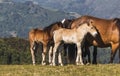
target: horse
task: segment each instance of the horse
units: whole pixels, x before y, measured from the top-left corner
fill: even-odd
[[[41,43],[40,42],[43,44],[42,59],[42,65],[45,65],[46,64],[45,60],[46,61],[45,59],[47,51],[47,45],[50,44],[49,55],[49,64],[51,61],[50,62],[51,58],[52,50],[51,52],[53,45],[53,31],[54,31],[64,26],[62,24],[61,22],[56,22],[48,26],[43,29],[33,29],[29,31],[29,37],[30,47],[32,58],[33,65],[35,65],[35,50],[37,49],[37,45],[36,47],[37,43]]]
[[[84,38],[87,33],[89,33],[93,36],[97,35],[97,31],[93,25],[92,26],[92,22],[90,19],[89,21],[81,24],[77,27],[73,29],[70,29],[62,28],[54,31],[53,39],[54,41],[53,56],[52,64],[51,65],[55,66],[56,65],[55,60],[56,55],[58,46],[62,43],[60,42],[63,41],[66,43],[75,43],[77,45],[77,49],[78,51],[77,52],[76,65],[84,65],[82,60],[82,56],[80,55],[82,55],[81,48],[84,42]],[[61,51],[59,51],[58,54],[58,60],[59,58],[58,62],[62,67],[63,65],[61,55]]]
[[[67,61],[67,63],[69,63],[70,65],[70,63],[74,64],[75,62],[76,56],[77,48],[75,44],[68,44],[70,43],[66,44],[68,43],[64,44],[64,55]],[[65,18],[61,21],[63,25],[65,28],[71,29],[71,25],[74,20],[75,19],[65,19]]]
[[[74,63],[75,62],[77,49],[75,44],[64,44],[64,55],[67,59],[67,63]],[[68,29],[72,29],[71,26],[75,19],[64,19],[61,21],[64,26],[70,28]],[[85,47],[87,46],[83,45],[82,50],[82,52],[83,56],[82,54],[83,58],[87,56],[88,54],[88,62],[91,62],[90,61],[90,52],[88,51],[84,51],[86,50]],[[84,64],[87,63],[87,62],[84,58],[83,60]],[[85,43],[86,45],[86,40]],[[89,34],[88,33],[88,35],[89,35]],[[73,52],[73,50],[74,50],[74,51]],[[88,64],[89,64],[90,63],[88,63]]]
[[[108,19],[104,19],[92,16],[87,15],[83,15],[85,16],[82,16],[74,20],[71,25],[71,28],[75,28],[75,27],[79,26],[79,24],[83,23],[88,20],[90,19],[94,22],[92,23],[95,28],[96,26],[97,31],[98,29],[99,35],[95,38],[91,37],[91,35],[87,35],[85,42],[85,48],[87,51],[89,56],[88,60],[89,59],[88,61],[90,62],[90,55],[89,50],[90,52],[89,48],[92,44],[94,47],[93,55],[93,59],[92,63],[97,64],[97,59],[96,61],[97,55],[97,47],[101,47],[102,48],[107,47],[111,47],[111,52],[110,63],[113,63],[113,60],[116,53],[117,49],[120,49],[120,20],[119,18]],[[120,50],[119,51],[119,62],[120,60]]]

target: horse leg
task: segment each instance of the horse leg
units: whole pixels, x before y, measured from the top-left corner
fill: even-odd
[[[120,62],[120,44],[119,46],[119,64]]]
[[[56,43],[55,44],[53,50],[53,54],[52,65],[55,66],[56,64],[55,59],[57,51],[57,49],[60,44],[60,42]]]
[[[42,57],[42,65],[46,65],[45,59],[46,59],[47,47],[47,45],[43,44],[43,48]]]
[[[110,61],[110,63],[113,63],[113,60],[117,50],[119,45],[118,43],[110,45],[112,46],[111,56]]]
[[[85,58],[87,55],[88,58],[89,59],[85,61],[86,64],[90,64],[91,63],[91,59],[90,54],[89,46],[85,45],[84,48],[85,46],[85,51],[83,55],[84,55]]]
[[[95,64],[97,64],[97,48],[98,47],[94,46],[93,55],[93,59],[92,63]]]
[[[61,53],[61,50],[59,50],[58,57],[58,65],[59,63],[62,67],[63,66]]]
[[[77,43],[77,51],[78,49],[77,53],[76,64],[76,65],[80,65],[81,63],[81,65],[85,65],[83,63],[82,57],[81,44],[79,43]],[[80,64],[79,64],[79,63],[80,63]]]
[[[67,63],[69,63],[69,59],[68,54],[69,45],[68,44],[64,44],[64,56],[66,60]]]
[[[35,51],[36,49],[35,42],[31,42],[30,45],[30,47],[32,58],[33,65],[35,65]]]
[[[67,63],[68,65],[70,63],[70,59],[69,55],[70,51],[69,53],[70,46],[71,45],[67,44],[67,47],[65,51],[66,51],[66,55]]]
[[[51,46],[49,50],[49,63],[51,66],[52,60],[52,56],[53,52],[52,54],[53,50],[53,46]]]

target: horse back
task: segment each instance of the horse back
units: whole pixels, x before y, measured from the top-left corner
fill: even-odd
[[[32,29],[31,31],[30,29],[29,36],[29,40],[33,41],[40,42],[47,40],[48,40],[48,36],[47,33],[40,29]]]
[[[77,26],[82,23],[83,23],[88,20],[92,20],[92,25],[96,27],[99,33],[99,35],[97,39],[98,42],[96,43],[100,45],[107,44],[113,42],[118,42],[119,40],[119,33],[120,29],[119,31],[120,27],[120,19],[116,18],[117,19],[104,19],[91,16],[85,16],[87,15],[83,16],[79,18],[78,18],[75,20],[74,21],[71,27],[73,28]]]

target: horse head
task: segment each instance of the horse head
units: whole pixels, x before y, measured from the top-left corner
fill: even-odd
[[[75,27],[79,30],[81,30],[81,26],[83,30],[84,28],[83,32],[84,31],[91,34],[92,36],[96,36],[98,33],[98,32],[96,28],[95,26],[94,28],[93,21],[94,20],[90,19],[86,21],[87,22],[82,23]]]

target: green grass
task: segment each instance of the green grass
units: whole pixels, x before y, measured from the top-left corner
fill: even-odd
[[[47,66],[38,65],[32,66],[34,65],[0,65],[0,76],[120,76],[120,64],[99,64],[97,65],[87,65],[79,66],[75,65],[59,66],[51,66],[47,65]]]

